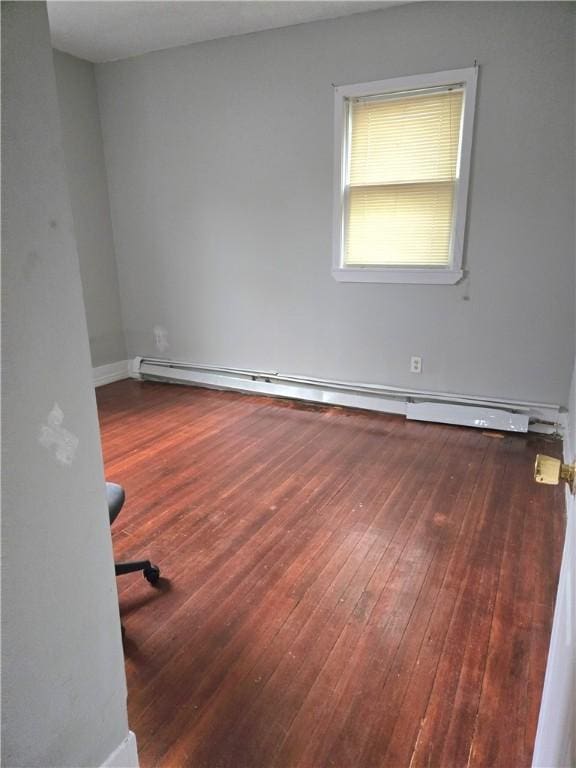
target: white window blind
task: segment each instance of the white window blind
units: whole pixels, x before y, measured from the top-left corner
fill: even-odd
[[[344,197],[343,267],[384,267],[419,268],[450,267],[455,195],[458,181],[463,99],[463,87],[449,87],[377,96],[348,98],[348,117],[347,156]]]

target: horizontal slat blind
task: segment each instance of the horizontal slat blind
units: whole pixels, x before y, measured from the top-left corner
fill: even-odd
[[[344,247],[345,266],[377,266],[440,267],[449,265],[454,193],[457,180],[458,158],[463,92],[461,88],[431,93],[411,94],[379,99],[351,99],[348,174]]]

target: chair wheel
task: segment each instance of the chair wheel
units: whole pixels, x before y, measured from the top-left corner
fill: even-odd
[[[150,584],[154,585],[159,581],[160,575],[160,568],[154,565],[152,565],[143,571],[143,575]]]

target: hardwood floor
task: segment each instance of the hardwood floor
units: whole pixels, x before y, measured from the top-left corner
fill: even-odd
[[[113,531],[116,560],[151,558],[166,577],[156,590],[138,574],[119,577],[118,586],[124,626],[130,725],[137,736],[142,767],[253,768],[491,767],[518,768],[530,765],[550,633],[563,536],[563,489],[535,485],[531,469],[537,450],[559,455],[560,444],[528,436],[493,437],[476,430],[406,421],[400,417],[304,405],[279,400],[163,384],[122,381],[97,390],[107,479],[124,484],[128,499]]]

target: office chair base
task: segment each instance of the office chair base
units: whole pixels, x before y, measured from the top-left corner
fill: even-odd
[[[115,571],[116,575],[121,575],[138,571],[143,571],[143,575],[150,584],[156,584],[160,577],[160,569],[149,561],[137,561],[126,563],[115,563]]]

